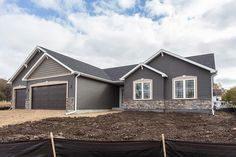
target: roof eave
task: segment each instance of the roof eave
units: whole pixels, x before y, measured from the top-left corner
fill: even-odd
[[[25,60],[24,60],[23,64],[21,64],[14,74],[12,76],[8,81],[7,83],[12,84],[12,83],[17,76],[18,76],[21,71],[22,69],[23,71],[23,68],[27,66],[28,62],[32,59],[37,52],[37,50],[39,50],[43,52],[45,51],[43,50],[38,46],[36,46],[31,52]]]
[[[144,64],[146,64],[153,60],[155,58],[160,54],[165,53],[172,56],[185,61],[189,63],[204,69],[210,71],[210,73],[215,73],[216,70],[211,68],[204,65],[191,60],[176,54],[171,52],[164,49],[161,49],[153,55],[144,62]]]
[[[159,74],[163,77],[169,77],[164,73],[147,65],[143,63],[138,64],[137,66],[132,69],[127,73],[118,80],[120,80],[124,81],[126,77],[127,77],[135,71],[140,67],[143,66],[150,70],[151,70]]]

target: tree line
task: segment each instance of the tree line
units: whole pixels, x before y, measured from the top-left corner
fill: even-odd
[[[222,98],[223,100],[234,105],[236,105],[236,87],[232,87],[234,88],[231,88],[225,92]]]
[[[0,101],[10,101],[11,99],[11,94],[12,96],[11,91],[11,85],[7,84],[7,80],[1,79],[0,80]]]

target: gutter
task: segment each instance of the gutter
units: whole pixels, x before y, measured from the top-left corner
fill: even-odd
[[[75,109],[74,107],[74,111],[72,111],[65,114],[68,115],[78,112],[77,111],[77,99],[78,87],[77,89],[78,82],[78,78],[80,75],[80,73],[76,72],[73,73],[76,74],[75,79],[75,99],[74,103],[75,101],[74,105]]]

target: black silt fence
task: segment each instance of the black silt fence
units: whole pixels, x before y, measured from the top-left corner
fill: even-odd
[[[54,140],[56,153],[57,157],[163,157],[163,147],[161,141],[134,141],[110,142],[88,141],[81,141],[75,140],[59,139],[55,138]],[[236,144],[218,144],[202,143],[192,142],[176,141],[166,140],[165,144],[166,148],[167,157],[236,157]],[[0,157],[53,157],[51,142],[49,138],[48,140],[39,140],[20,142],[10,143],[6,143],[0,144]]]

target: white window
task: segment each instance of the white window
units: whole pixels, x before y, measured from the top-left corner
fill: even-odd
[[[183,77],[178,77],[173,79],[173,98],[176,99],[196,99],[197,97],[197,91],[196,87],[197,77],[193,76],[181,76]]]
[[[133,99],[136,100],[148,100],[152,99],[152,80],[146,79],[139,79],[141,80],[137,80],[133,82]]]

